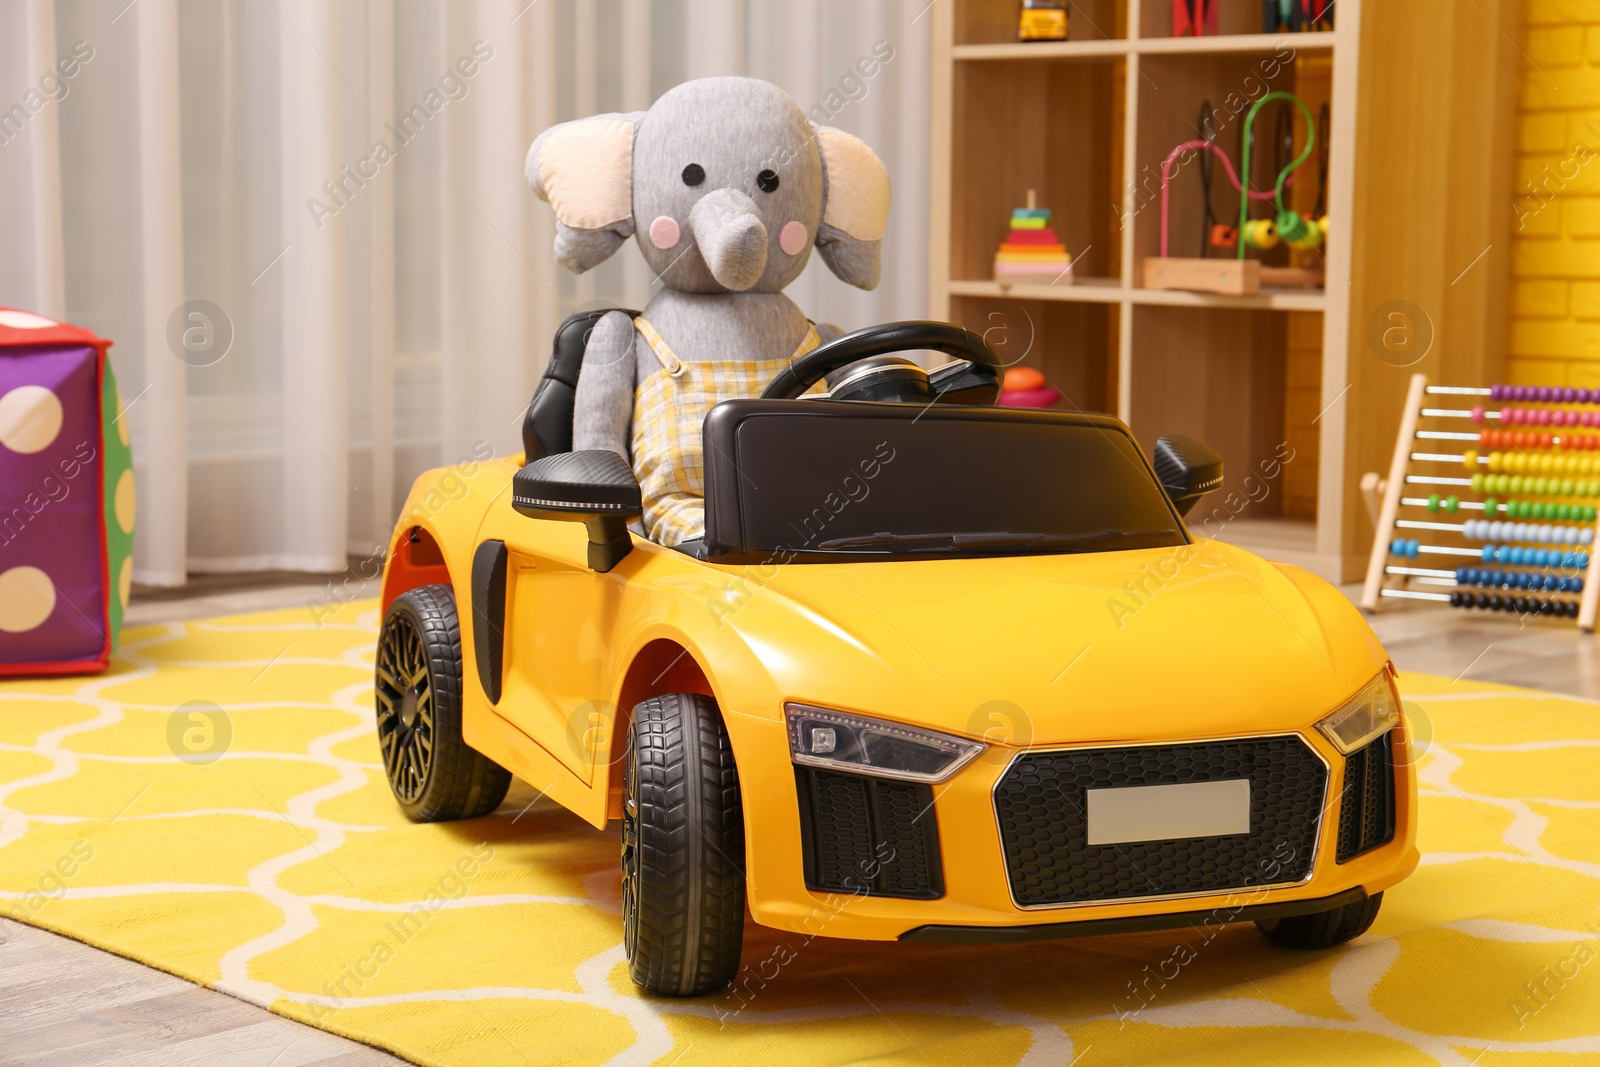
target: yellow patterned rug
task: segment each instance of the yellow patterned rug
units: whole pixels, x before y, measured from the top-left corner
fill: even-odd
[[[806,939],[750,925],[744,955],[764,972],[743,991],[679,1003],[642,998],[629,983],[620,942],[616,833],[599,833],[519,786],[496,815],[468,823],[413,827],[389,799],[373,735],[370,675],[377,606],[359,601],[322,620],[301,610],[129,630],[116,669],[105,677],[0,683],[0,911],[426,1064],[1081,1064],[1400,1063],[1476,1065],[1600,1062],[1600,704],[1543,693],[1410,674],[1401,686],[1435,737],[1422,765],[1422,868],[1388,896],[1374,929],[1345,948],[1313,955],[1273,947],[1248,926],[1228,927],[1210,939],[1180,931],[1005,947],[875,944]]]

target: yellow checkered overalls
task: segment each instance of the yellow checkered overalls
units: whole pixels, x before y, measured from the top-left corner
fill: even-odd
[[[634,473],[641,487],[644,507],[643,522],[647,537],[669,547],[704,535],[704,471],[702,429],[705,416],[713,406],[727,399],[756,398],[768,383],[795,359],[817,347],[821,341],[814,324],[808,324],[806,334],[790,358],[751,360],[681,361],[642,316],[633,323],[663,367],[644,380],[636,389],[631,440]],[[825,388],[820,382],[812,391]]]

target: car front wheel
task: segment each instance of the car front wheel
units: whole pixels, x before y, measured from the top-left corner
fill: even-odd
[[[1255,921],[1258,929],[1271,940],[1289,947],[1304,949],[1326,949],[1353,939],[1366,931],[1374,922],[1384,895],[1380,892],[1361,900],[1316,913]]]
[[[738,971],[745,908],[744,837],[739,781],[728,737],[716,702],[699,694],[669,694],[642,702],[634,708],[626,743],[621,867],[624,940],[633,981],[654,994],[689,997],[726,986]]]
[[[453,593],[447,584],[417,587],[397,597],[388,610],[378,642],[375,670],[376,727],[386,775],[396,800],[408,818],[419,823],[478,817],[496,809],[509,789],[511,773],[464,743],[461,724],[462,670],[459,623]]]

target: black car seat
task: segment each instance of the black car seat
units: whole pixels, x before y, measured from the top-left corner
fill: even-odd
[[[551,356],[526,412],[522,432],[527,464],[548,455],[572,451],[575,392],[590,332],[601,318],[612,311],[620,311],[634,319],[640,312],[626,309],[609,308],[579,312],[568,317],[556,331]]]

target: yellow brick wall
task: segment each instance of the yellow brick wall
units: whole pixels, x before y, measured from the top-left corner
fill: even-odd
[[[1520,45],[1525,58],[1519,89],[1511,252],[1506,379],[1514,383],[1600,386],[1600,0],[1525,0]]]

